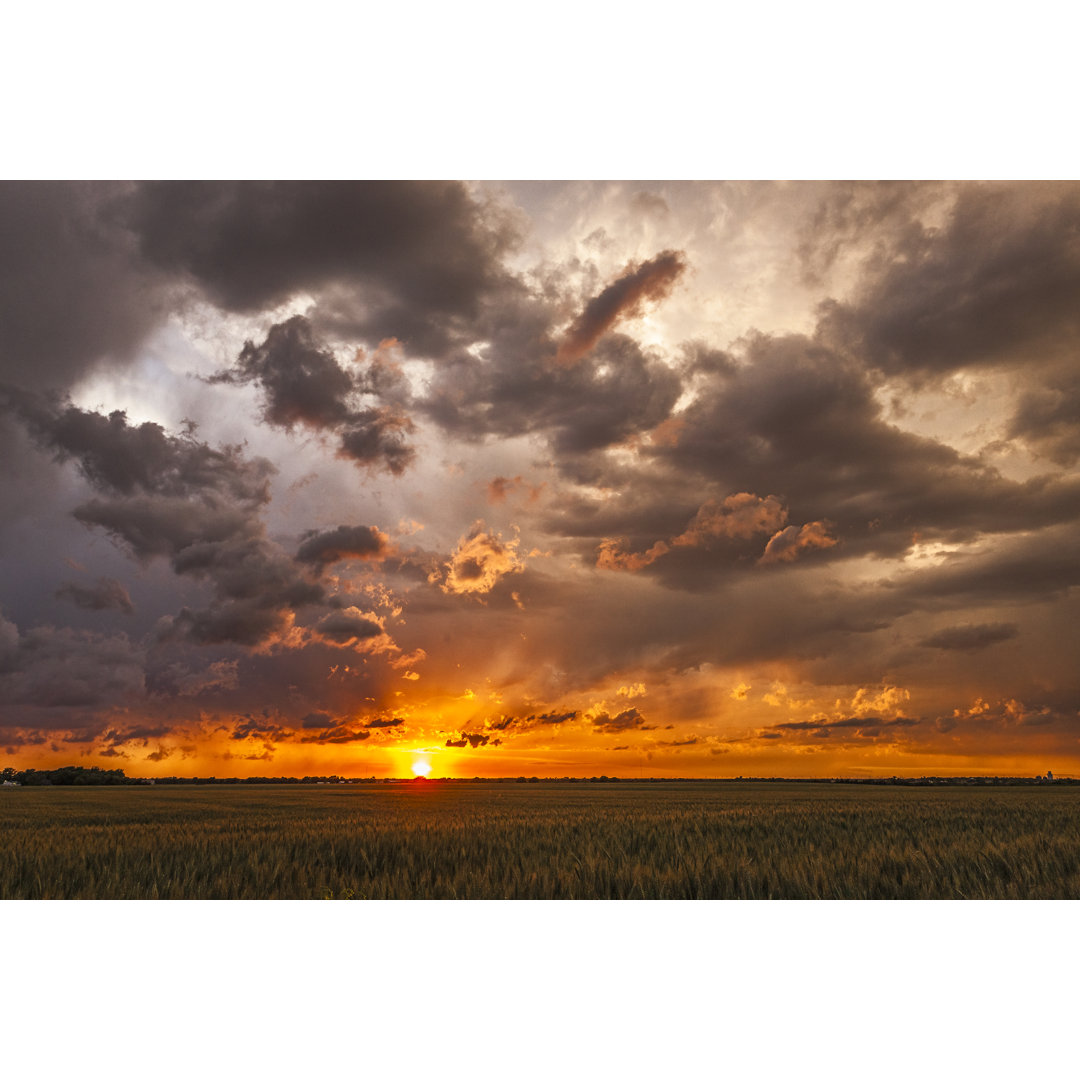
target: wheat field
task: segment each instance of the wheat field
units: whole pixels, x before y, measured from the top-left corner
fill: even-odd
[[[0,793],[0,899],[764,899],[1079,898],[1080,882],[1080,788],[906,788],[786,783],[626,782],[615,784],[378,784],[290,787],[235,786],[7,789]]]

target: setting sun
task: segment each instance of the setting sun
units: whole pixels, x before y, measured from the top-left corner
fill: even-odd
[[[411,768],[416,777],[426,777],[431,771],[431,765],[429,761],[425,759],[418,759],[413,761]]]

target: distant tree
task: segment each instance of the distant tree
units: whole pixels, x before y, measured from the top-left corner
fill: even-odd
[[[8,778],[8,772],[13,772],[11,778],[19,781],[26,786],[41,786],[54,785],[67,786],[112,785],[138,783],[135,779],[127,777],[122,769],[104,770],[99,767],[64,766],[53,770],[41,770],[29,769],[22,772],[4,770],[4,778]]]

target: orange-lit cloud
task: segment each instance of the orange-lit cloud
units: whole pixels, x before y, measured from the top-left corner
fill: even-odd
[[[457,594],[481,594],[490,591],[500,578],[507,574],[520,572],[526,565],[518,553],[518,537],[503,542],[502,534],[488,531],[483,521],[477,520],[470,532],[460,539],[445,567],[445,577],[440,586],[445,592]]]
[[[709,500],[701,506],[682,534],[672,537],[669,541],[659,540],[645,551],[638,553],[627,551],[625,541],[606,537],[598,548],[596,565],[602,569],[636,571],[651,565],[675,548],[704,547],[723,539],[746,539],[760,533],[773,531],[783,524],[787,517],[787,511],[775,496],[762,497],[742,491],[720,500]]]
[[[622,319],[640,315],[646,301],[656,302],[665,298],[687,268],[684,253],[668,249],[642,264],[630,265],[624,274],[587,303],[584,309],[565,334],[556,354],[556,363],[563,366],[573,365],[594,347],[602,335]]]
[[[771,537],[759,562],[762,565],[791,562],[795,561],[805,551],[817,549],[826,549],[836,545],[839,541],[828,533],[829,524],[821,520],[798,526],[788,526]]]
[[[534,486],[527,484],[519,474],[511,478],[504,476],[497,476],[492,479],[487,486],[487,497],[489,502],[495,505],[504,503],[509,496],[519,491],[524,492],[529,503],[534,503],[539,497],[546,484],[542,484]]]
[[[746,539],[759,533],[770,532],[782,526],[787,517],[787,511],[774,495],[762,497],[746,492],[731,495],[720,501],[710,500],[703,504],[684,532],[671,540],[672,546],[701,546],[713,540],[727,538]]]

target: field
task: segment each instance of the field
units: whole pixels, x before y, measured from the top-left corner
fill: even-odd
[[[0,899],[763,899],[1080,898],[1080,788],[911,788],[800,784],[622,782],[606,784],[438,784],[242,787],[19,788],[0,791]]]

